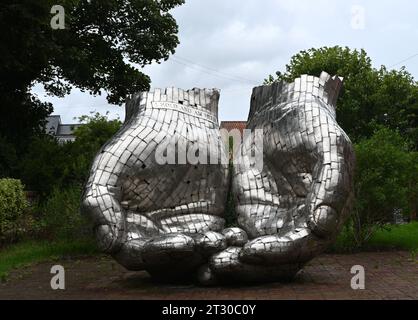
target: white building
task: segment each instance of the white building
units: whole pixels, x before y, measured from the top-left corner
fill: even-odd
[[[81,125],[82,124],[62,124],[61,121],[61,117],[58,115],[52,115],[48,117],[47,116],[46,133],[47,133],[55,137],[58,141],[58,142],[63,143],[76,140],[75,139],[74,132],[75,129]]]

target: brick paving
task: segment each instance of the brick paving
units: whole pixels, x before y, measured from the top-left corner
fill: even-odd
[[[198,287],[191,284],[179,285],[165,285],[153,283],[145,272],[129,272],[125,270],[112,260],[104,256],[74,259],[57,260],[53,262],[43,263],[15,271],[11,275],[6,283],[0,284],[0,299],[188,299],[215,299],[230,300],[253,299],[284,299],[288,300],[329,299],[335,300],[346,299],[409,299],[418,300],[418,261],[409,252],[371,252],[348,255],[323,255],[315,259],[300,272],[293,283],[273,283],[265,285],[217,287],[210,288]],[[64,266],[66,271],[66,291],[53,291],[50,287],[50,267],[55,264],[60,264]],[[366,290],[353,290],[350,285],[351,277],[350,269],[354,265],[363,265],[366,273]]]

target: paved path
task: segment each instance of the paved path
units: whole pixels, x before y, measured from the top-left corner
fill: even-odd
[[[96,257],[61,260],[39,264],[13,272],[7,282],[0,285],[0,299],[165,299],[289,299],[293,300],[300,299],[418,299],[418,260],[406,252],[376,252],[348,255],[323,255],[315,259],[300,272],[294,282],[285,284],[277,283],[245,287],[224,287],[204,288],[191,285],[163,285],[153,283],[145,272],[128,272],[107,257]],[[55,264],[60,264],[64,266],[66,271],[66,291],[53,291],[50,287],[50,267]],[[366,272],[366,290],[352,290],[350,284],[351,277],[350,270],[353,265],[363,265]]]

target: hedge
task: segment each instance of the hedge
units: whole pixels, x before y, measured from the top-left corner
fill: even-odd
[[[15,242],[19,237],[19,236],[25,232],[25,213],[28,206],[24,191],[24,187],[20,180],[10,179],[0,179],[0,244]]]

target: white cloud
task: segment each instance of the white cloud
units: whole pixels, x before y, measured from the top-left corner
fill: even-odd
[[[185,89],[195,87],[214,87],[221,88],[220,115],[221,120],[246,120],[252,87],[261,83],[267,75],[284,69],[291,56],[301,50],[314,47],[338,45],[365,48],[377,66],[381,64],[391,65],[418,52],[418,43],[416,39],[418,32],[418,6],[411,1],[405,0],[393,1],[385,0],[355,1],[315,0],[262,0],[186,0],[186,4],[174,10],[174,15],[178,22],[180,31],[179,35],[180,43],[174,56],[164,63],[145,67],[144,71],[151,76],[153,87],[179,86]],[[67,122],[74,116],[85,114],[90,110],[109,111],[123,115],[123,108],[107,105],[105,97],[94,98],[85,93],[75,92],[63,99],[53,99],[57,114],[62,114]],[[364,30],[352,30],[351,25],[351,9],[353,5],[363,5],[366,10],[366,24]],[[411,73],[418,76],[418,58],[405,63]]]

